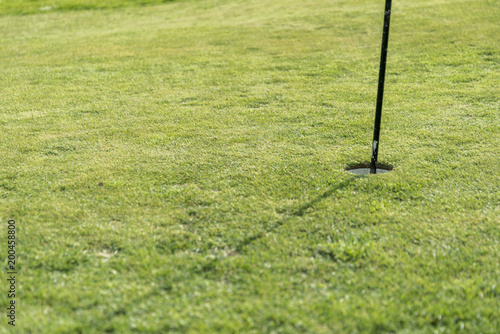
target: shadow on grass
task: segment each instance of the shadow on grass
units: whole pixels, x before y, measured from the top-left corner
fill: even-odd
[[[281,219],[275,223],[272,223],[265,227],[264,231],[261,231],[246,238],[242,240],[236,246],[236,251],[240,252],[247,246],[260,239],[264,238],[267,234],[272,232],[276,230],[283,225],[289,220],[295,217],[299,217],[304,215],[307,210],[323,200],[332,196],[338,190],[344,189],[354,183],[354,181],[360,178],[360,176],[352,176],[352,177],[331,187],[322,194],[315,198],[301,205],[296,208],[285,210],[285,216]]]

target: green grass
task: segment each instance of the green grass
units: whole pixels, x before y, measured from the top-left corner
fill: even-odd
[[[30,14],[47,12],[75,10],[102,9],[142,6],[149,5],[156,5],[175,1],[177,0],[0,0],[0,16],[7,15]]]
[[[384,1],[354,0],[318,1],[176,1],[162,5],[129,7],[127,1],[105,1],[101,10],[53,11],[24,16],[56,2],[0,1],[0,114],[0,210],[4,236],[8,218],[18,221],[17,332],[27,333],[498,333],[500,329],[500,177],[499,28],[500,6],[497,0],[394,1],[379,160],[395,167],[391,173],[360,178],[344,171],[345,166],[368,161],[370,154]],[[60,1],[60,8],[95,7],[96,2]],[[0,306],[8,303],[6,283],[0,285]],[[10,332],[4,315],[0,333]]]

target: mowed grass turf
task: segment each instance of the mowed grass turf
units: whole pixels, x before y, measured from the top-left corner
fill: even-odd
[[[85,2],[75,1],[34,14],[37,5],[27,1],[2,1],[0,8],[0,151],[0,206],[3,240],[7,237],[7,219],[17,220],[16,331],[23,333],[499,333],[500,329],[500,203],[499,2],[490,0],[459,1],[451,0],[394,1],[393,5],[379,161],[396,167],[390,174],[361,177],[344,172],[344,167],[369,160],[377,83],[384,1],[315,0],[235,1],[174,1],[163,5],[129,7],[130,1],[100,3],[109,9],[70,11],[61,9],[86,8]],[[0,305],[7,305],[7,281],[2,279]],[[0,333],[11,331],[3,315]],[[55,4],[38,2],[42,8]],[[7,257],[6,241],[1,252]]]

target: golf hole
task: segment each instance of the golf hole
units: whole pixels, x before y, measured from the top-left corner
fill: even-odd
[[[346,171],[357,175],[370,175],[370,165],[371,164],[368,163],[364,164],[359,164],[354,166],[350,166],[345,168]],[[392,166],[384,165],[377,164],[376,173],[374,174],[382,174],[390,172],[393,168]]]

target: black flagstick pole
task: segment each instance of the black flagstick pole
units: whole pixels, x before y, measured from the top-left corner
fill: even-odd
[[[384,87],[386,64],[388,44],[389,34],[389,30],[391,10],[391,4],[392,0],[386,0],[385,7],[384,23],[383,30],[382,45],[380,65],[379,76],[378,90],[376,106],[376,111],[375,120],[374,131],[370,169],[370,174],[376,174],[378,150],[379,144],[380,129],[382,109]]]

